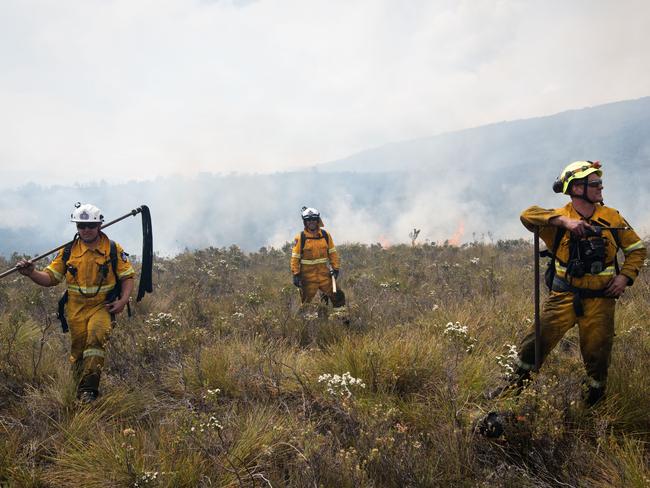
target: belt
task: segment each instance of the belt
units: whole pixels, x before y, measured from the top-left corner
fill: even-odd
[[[573,294],[573,307],[577,317],[584,316],[584,310],[582,300],[586,298],[614,298],[612,297],[606,297],[604,289],[596,290],[575,287],[571,285],[566,281],[555,275],[552,285],[552,290],[558,292],[569,292]]]

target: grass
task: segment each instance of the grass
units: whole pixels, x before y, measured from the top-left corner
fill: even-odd
[[[650,352],[649,303],[650,281],[644,272],[617,306],[617,329],[606,401],[592,410],[585,409],[580,400],[583,372],[576,331],[571,330],[521,397],[487,401],[482,392],[497,383],[503,371],[497,360],[532,327],[532,247],[524,241],[501,241],[492,245],[478,243],[462,246],[338,246],[344,262],[342,282],[349,304],[349,325],[317,303],[301,310],[297,289],[291,286],[288,268],[290,249],[265,249],[247,255],[235,247],[187,252],[170,259],[158,258],[153,272],[157,290],[134,308],[134,317],[122,317],[112,336],[99,401],[83,408],[74,401],[75,388],[67,362],[68,337],[61,334],[52,316],[60,290],[42,289],[15,275],[0,282],[0,485],[44,487],[82,486],[179,487],[285,486],[289,487],[516,486],[650,486],[650,389],[647,385],[647,359]],[[503,436],[491,440],[477,433],[479,421],[489,411],[500,411],[506,427]],[[323,378],[346,373],[364,384],[345,386]],[[0,258],[2,270],[11,264]]]

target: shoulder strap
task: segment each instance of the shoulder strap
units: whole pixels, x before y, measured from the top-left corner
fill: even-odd
[[[545,273],[545,282],[549,290],[551,290],[554,282],[556,272],[555,265],[557,258],[556,254],[560,244],[565,232],[565,228],[558,228],[556,233],[551,251],[545,250],[539,253],[541,257],[550,257],[551,259],[548,263],[546,272]]]
[[[329,236],[327,232],[323,229],[321,229],[322,236],[325,240],[328,247],[329,247]]]
[[[541,257],[550,257],[554,262],[557,258],[556,257],[557,251],[561,242],[563,235],[564,237],[565,229],[560,227],[556,233],[552,247],[549,251],[549,249],[544,250],[539,253]]]
[[[304,231],[301,231],[300,238],[300,254],[302,255],[304,250],[305,244],[307,239],[317,239],[324,238],[328,247],[329,247],[329,236],[327,232],[323,229],[320,229],[321,235],[321,237],[307,237]]]
[[[110,240],[110,247],[109,256],[112,269],[116,279],[116,283],[119,282],[119,278],[117,272],[117,246],[115,242],[116,241]]]
[[[63,250],[62,257],[62,261],[65,269],[67,268],[67,264],[70,258],[72,248],[76,242],[78,238],[78,234],[77,236],[76,234],[72,241],[65,246]]]
[[[303,253],[306,241],[306,236],[304,231],[301,231],[300,238],[300,254],[302,255]]]
[[[617,248],[614,257],[614,263],[616,275],[620,274],[620,269],[618,261],[618,250],[623,248],[622,247],[618,230],[619,229],[609,229],[611,233],[614,238]]]
[[[556,258],[557,251],[558,249],[565,232],[565,229],[562,227],[557,230],[552,249],[552,259],[555,260]]]

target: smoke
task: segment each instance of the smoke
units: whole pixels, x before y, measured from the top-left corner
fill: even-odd
[[[650,222],[647,213],[649,176],[646,163],[650,157],[650,97],[542,118],[487,126],[429,138],[398,143],[367,151],[328,165],[309,171],[256,175],[246,174],[181,176],[118,184],[65,185],[66,178],[55,179],[56,186],[29,185],[0,192],[0,253],[23,252],[34,254],[71,239],[75,227],[67,221],[75,201],[95,203],[109,220],[145,203],[152,209],[155,251],[165,255],[211,246],[226,247],[235,244],[250,252],[264,246],[281,247],[301,230],[300,208],[305,204],[320,209],[327,228],[337,243],[351,242],[392,244],[409,242],[411,229],[421,229],[419,241],[463,243],[469,241],[530,237],[518,220],[522,209],[534,203],[548,208],[565,205],[567,197],[551,193],[550,187],[560,168],[573,159],[603,159],[606,203],[614,205],[642,235],[647,235]],[[137,255],[141,242],[139,222],[128,220],[108,230],[109,235]]]
[[[650,80],[648,3],[641,0],[610,2],[551,2],[415,0],[406,3],[383,0],[328,0],[271,2],[166,0],[145,2],[87,0],[54,7],[51,1],[35,0],[28,2],[2,2],[0,16],[0,57],[6,67],[0,80],[0,158],[4,169],[0,183],[34,181],[47,185],[105,178],[112,183],[178,174],[195,176],[198,172],[259,171],[274,172],[339,158],[368,147],[467,127],[646,95]]]

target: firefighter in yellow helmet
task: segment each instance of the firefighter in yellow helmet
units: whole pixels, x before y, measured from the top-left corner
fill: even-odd
[[[303,207],[301,215],[305,229],[295,237],[290,264],[294,285],[301,289],[302,303],[310,302],[319,290],[335,303],[332,282],[332,276],[335,280],[339,277],[340,259],[331,234],[321,228],[324,226],[318,209]]]
[[[645,244],[617,210],[603,204],[602,168],[599,162],[577,161],[566,166],[553,185],[554,192],[567,194],[572,200],[562,208],[546,209],[534,206],[523,211],[521,218],[523,225],[532,232],[538,226],[540,237],[546,244],[551,261],[546,276],[551,291],[540,315],[542,362],[567,331],[577,323],[579,328],[580,348],[587,375],[584,398],[587,405],[592,406],[604,396],[614,334],[615,302],[635,280],[646,256]],[[535,364],[535,333],[532,329],[519,346],[518,367],[514,377],[518,392],[524,384]],[[620,267],[616,257],[619,249],[626,258]]]
[[[85,404],[94,401],[98,396],[101,371],[104,364],[105,349],[112,327],[113,317],[123,311],[128,302],[133,286],[134,270],[121,246],[108,238],[101,230],[103,216],[98,208],[90,204],[77,204],[71,216],[71,222],[76,224],[77,234],[72,244],[62,249],[51,263],[42,271],[38,271],[30,261],[23,260],[18,263],[19,272],[41,286],[54,286],[65,279],[67,285],[65,315],[71,334],[71,353],[70,358],[77,381],[77,398]]]

